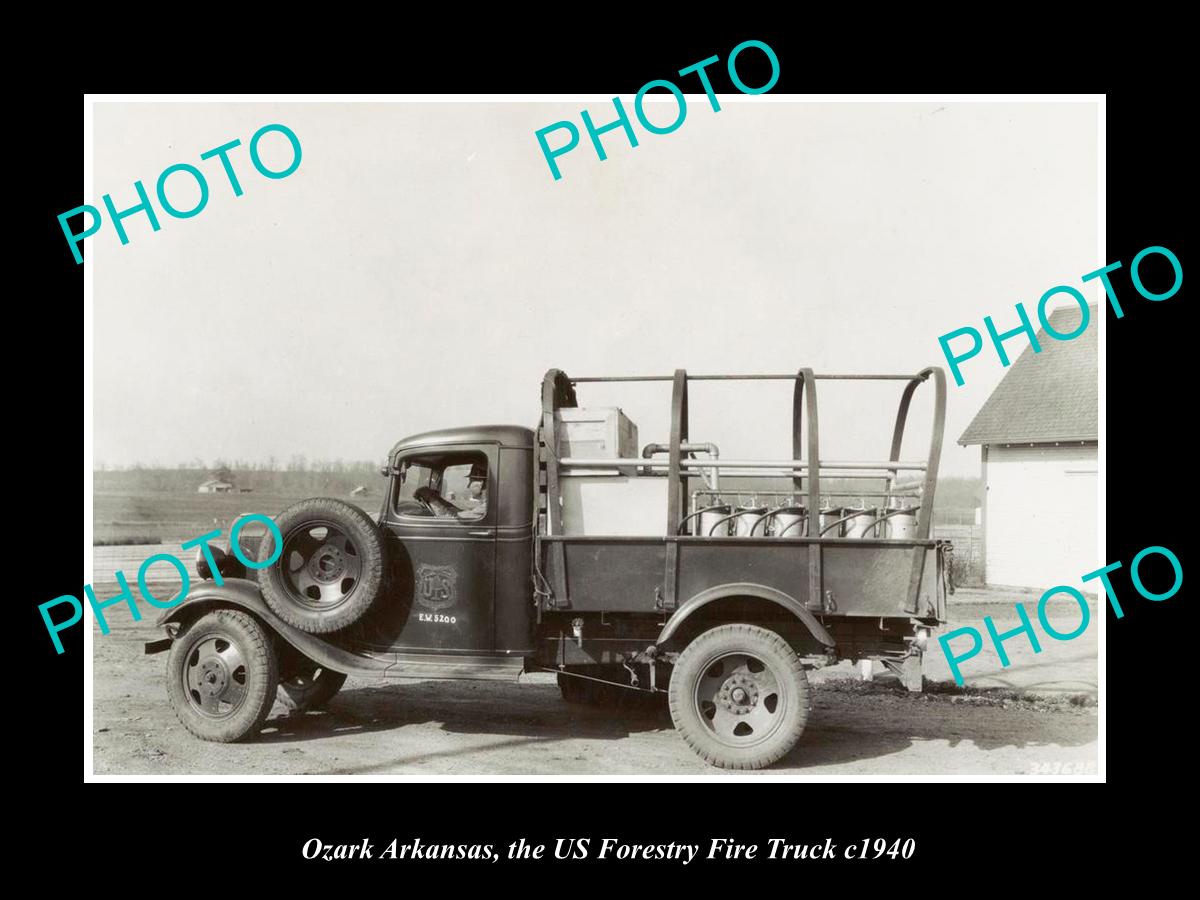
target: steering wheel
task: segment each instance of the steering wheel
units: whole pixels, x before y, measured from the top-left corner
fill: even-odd
[[[414,492],[413,498],[423,506],[432,516],[447,518],[455,516],[459,510],[456,506],[443,498],[434,490],[428,487],[421,487]]]
[[[437,495],[430,487],[421,487],[414,492],[413,497],[431,516],[436,516],[437,513],[432,504],[430,497],[432,496],[436,497]]]

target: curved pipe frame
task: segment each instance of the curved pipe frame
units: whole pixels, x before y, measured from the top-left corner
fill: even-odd
[[[688,404],[687,377],[685,369],[676,369],[673,378],[671,428],[669,452],[668,487],[668,522],[678,522],[683,514],[687,490],[687,476],[684,472],[681,465],[683,446],[688,440]]]
[[[817,403],[815,392],[815,377],[811,368],[802,368],[797,372],[793,396],[793,459],[807,459],[809,464],[808,474],[809,488],[806,506],[810,509],[820,509],[819,442]],[[808,435],[808,457],[802,455],[804,445],[802,437],[803,414],[806,407],[809,416]],[[797,492],[802,491],[804,476],[794,475],[793,484]],[[812,537],[812,517],[810,515],[804,535]]]
[[[559,469],[556,451],[554,414],[557,409],[577,407],[578,403],[574,387],[564,371],[550,368],[544,376],[542,384],[542,421],[538,433],[538,449],[534,462],[535,469],[533,482],[535,486],[534,523],[544,512],[546,533],[552,535],[562,534],[562,511],[559,502]],[[549,551],[557,556],[554,581],[546,604],[553,607],[561,607],[569,605],[564,569],[564,550],[561,542],[553,542]],[[533,576],[535,583],[542,579],[541,541],[534,540]],[[539,473],[543,468],[545,472],[545,504],[542,508],[541,479]],[[540,623],[542,606],[538,603],[538,619]]]
[[[918,510],[917,532],[919,539],[928,540],[931,531],[934,496],[942,446],[945,420],[946,386],[944,370],[939,367],[928,367],[917,374],[906,386],[900,402],[894,427],[892,445],[889,459],[894,462],[899,460],[906,421],[913,394],[918,386],[933,376],[935,389],[935,407],[930,446],[922,491],[922,502]],[[897,470],[889,470],[889,486],[896,476]]]

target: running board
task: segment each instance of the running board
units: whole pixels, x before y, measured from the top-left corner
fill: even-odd
[[[222,585],[207,583],[184,602],[169,610],[157,620],[157,625],[167,627],[172,641],[182,621],[193,610],[197,615],[211,608],[239,607],[253,614],[296,650],[323,667],[352,676],[373,679],[469,679],[516,682],[524,668],[524,654],[458,653],[378,649],[361,646],[349,649],[331,641],[324,636],[302,632],[280,619],[262,599],[257,583],[248,579],[226,578]],[[169,642],[161,640],[147,643],[143,652],[154,653],[169,649]]]
[[[519,656],[456,656],[415,653],[393,653],[394,663],[383,670],[373,669],[362,674],[389,679],[456,679],[516,682],[524,669],[524,658]]]

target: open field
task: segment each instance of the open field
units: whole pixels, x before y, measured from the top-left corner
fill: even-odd
[[[245,513],[261,513],[273,516],[292,504],[313,495],[301,493],[243,493],[209,494],[142,491],[135,493],[96,493],[93,498],[93,543],[100,544],[157,539],[160,543],[175,545],[216,528],[226,537],[233,521]],[[363,497],[339,496],[344,501],[358,506],[373,517],[378,514],[382,498],[376,486],[376,492]]]

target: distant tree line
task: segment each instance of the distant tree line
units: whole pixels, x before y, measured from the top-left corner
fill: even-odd
[[[342,494],[361,484],[376,492],[383,486],[379,471],[385,461],[308,460],[303,454],[295,454],[283,465],[274,457],[259,461],[217,458],[210,467],[198,459],[170,468],[136,463],[126,466],[97,465],[94,477],[95,491],[195,492],[201,483],[213,479],[231,482],[236,489],[262,493],[303,494],[329,493]]]

